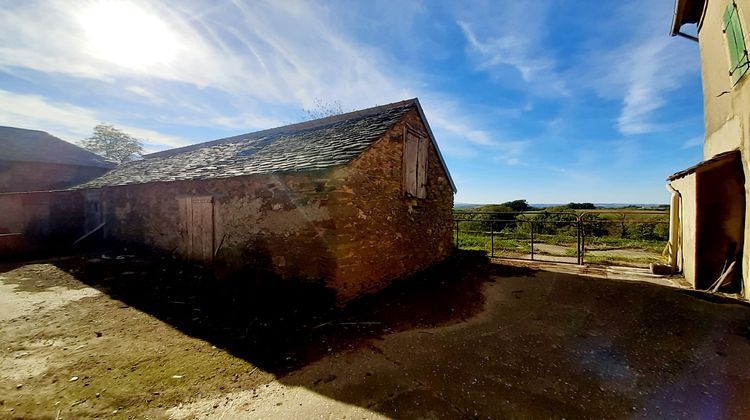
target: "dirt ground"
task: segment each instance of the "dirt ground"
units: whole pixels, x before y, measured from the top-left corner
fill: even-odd
[[[742,302],[671,287],[669,279],[612,280],[614,271],[555,272],[550,266],[523,267],[494,263],[474,254],[464,254],[430,271],[400,282],[383,292],[340,309],[314,285],[294,287],[277,281],[269,288],[264,273],[245,273],[241,278],[216,280],[212,273],[165,258],[139,255],[96,254],[22,264],[0,264],[0,418],[379,418],[745,418],[750,417],[750,306]]]

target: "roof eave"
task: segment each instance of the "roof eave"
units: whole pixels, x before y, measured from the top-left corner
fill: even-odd
[[[667,177],[667,181],[671,182],[685,177],[692,174],[701,172],[709,168],[713,167],[713,165],[722,163],[722,162],[734,159],[741,159],[741,154],[739,149],[735,149],[720,153],[707,160],[698,163],[686,169],[673,174]]]
[[[687,35],[681,32],[681,27],[685,24],[692,23],[699,24],[705,7],[706,0],[675,0],[674,10],[670,33],[671,36],[683,36]],[[690,38],[695,38],[691,36],[687,36]]]

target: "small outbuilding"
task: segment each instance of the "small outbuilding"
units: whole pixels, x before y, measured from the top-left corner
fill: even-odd
[[[0,193],[31,191],[45,191],[62,189],[77,185],[102,175],[116,165],[96,154],[42,131],[0,126]]]
[[[143,160],[129,163],[81,186],[85,200],[85,223],[89,230],[102,224],[104,239],[144,245],[207,264],[216,264],[238,270],[247,266],[262,268],[277,278],[317,282],[334,290],[340,302],[385,287],[390,281],[425,269],[452,253],[452,210],[455,187],[417,98],[373,108],[146,155]]]

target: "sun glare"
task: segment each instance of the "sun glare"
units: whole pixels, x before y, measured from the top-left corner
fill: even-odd
[[[141,69],[158,64],[167,64],[173,60],[178,46],[177,38],[166,24],[156,16],[131,2],[116,0],[105,0],[96,2],[83,11],[79,17],[79,21],[85,32],[89,50],[95,56],[122,66],[137,69]]]

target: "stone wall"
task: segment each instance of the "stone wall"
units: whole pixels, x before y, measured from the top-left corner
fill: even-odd
[[[93,167],[45,163],[0,161],[0,192],[17,192],[58,190],[80,184],[105,173],[109,169]]]
[[[452,225],[453,191],[436,151],[431,143],[429,149],[427,187],[426,199],[406,198],[403,187],[402,159],[405,123],[423,132],[427,132],[417,111],[411,111],[380,140],[348,166],[339,170],[343,174],[344,182],[340,189],[343,201],[336,207],[335,218],[337,222],[338,262],[334,285],[340,299],[344,300],[385,287],[392,280],[424,269],[443,259],[452,252]]]
[[[172,253],[179,253],[182,241],[178,203],[179,197],[211,196],[213,200],[214,233],[212,246],[216,252],[215,262],[235,271],[245,266],[266,269],[283,278],[319,281],[331,277],[333,270],[333,226],[327,206],[332,188],[332,180],[327,172],[266,176],[251,176],[220,179],[147,184],[107,188],[102,193],[106,239],[138,244]]]
[[[213,199],[215,265],[237,272],[246,267],[261,268],[281,278],[318,282],[334,289],[339,300],[345,301],[386,286],[390,281],[424,269],[452,253],[452,216],[453,192],[434,148],[430,145],[427,197],[423,199],[406,198],[402,189],[402,153],[404,125],[408,123],[426,132],[416,111],[412,111],[369,149],[348,165],[324,171],[236,177],[223,179],[148,184],[105,188],[102,194],[106,238],[141,244],[169,252],[179,253],[184,233],[180,231],[179,197],[209,196]]]

